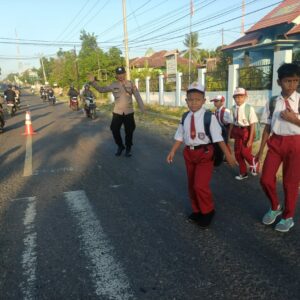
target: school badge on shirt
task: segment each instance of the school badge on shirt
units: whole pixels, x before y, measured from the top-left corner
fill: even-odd
[[[200,140],[204,140],[205,138],[205,133],[201,132],[199,134],[198,132],[198,137]]]

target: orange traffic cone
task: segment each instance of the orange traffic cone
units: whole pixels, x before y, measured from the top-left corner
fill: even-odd
[[[23,135],[32,135],[37,133],[35,132],[34,132],[32,127],[31,118],[30,111],[26,111],[25,122],[25,133],[24,131]]]

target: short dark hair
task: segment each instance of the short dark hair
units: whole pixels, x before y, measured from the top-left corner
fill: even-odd
[[[300,77],[300,66],[294,63],[284,63],[279,67],[277,71],[278,75],[278,79],[280,80],[286,77],[295,76],[295,75],[299,77]]]

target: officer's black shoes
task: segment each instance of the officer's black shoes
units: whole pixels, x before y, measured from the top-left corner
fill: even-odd
[[[124,146],[118,146],[118,148],[115,154],[115,156],[120,156],[125,148]]]
[[[188,220],[191,221],[196,222],[200,219],[202,214],[201,213],[201,212],[196,213],[194,212],[188,216]]]
[[[197,219],[197,223],[200,227],[205,228],[209,227],[209,225],[210,225],[215,213],[215,210],[212,210],[212,211],[206,214],[201,214],[199,218]]]
[[[131,157],[132,155],[131,151],[131,147],[126,147],[125,154],[126,157]]]

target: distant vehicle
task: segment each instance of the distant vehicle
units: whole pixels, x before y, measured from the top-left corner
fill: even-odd
[[[78,99],[77,95],[76,98],[74,95],[72,98],[71,96],[71,101],[70,105],[71,103],[71,108],[73,111],[77,111],[79,108]]]
[[[93,121],[96,117],[96,105],[93,97],[86,97],[85,100],[85,109],[87,117],[90,117]]]
[[[7,84],[3,83],[0,83],[0,97],[4,97],[4,92],[7,88],[8,87]]]
[[[3,131],[4,126],[5,126],[4,112],[1,102],[0,104],[0,133],[4,132]]]

